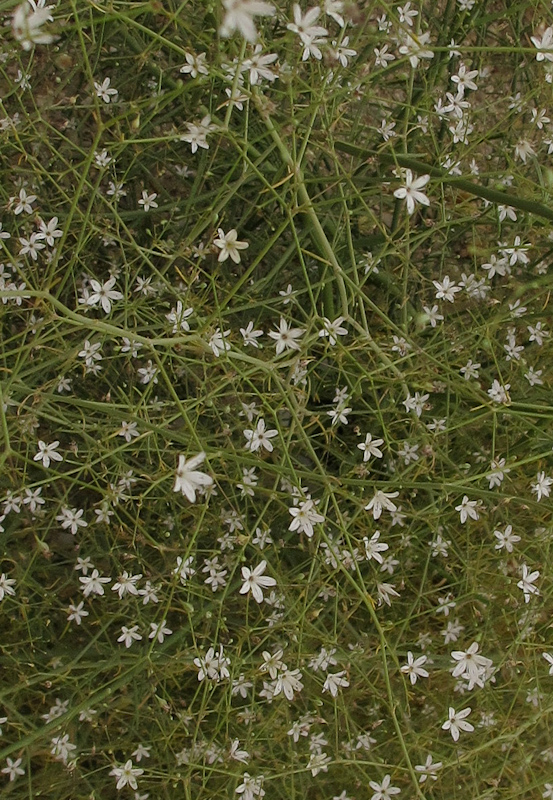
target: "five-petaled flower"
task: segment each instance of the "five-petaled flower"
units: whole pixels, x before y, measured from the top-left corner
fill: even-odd
[[[241,567],[242,577],[244,582],[240,590],[240,594],[246,594],[251,592],[256,602],[260,604],[263,600],[263,589],[276,585],[276,580],[269,576],[264,575],[267,564],[264,559],[258,566],[253,569],[246,567]]]
[[[203,451],[188,460],[184,455],[179,455],[179,463],[177,468],[174,489],[175,493],[180,491],[192,503],[196,501],[196,492],[203,487],[209,486],[213,484],[213,478],[205,473],[195,469],[204,461],[206,455]]]
[[[275,429],[266,430],[266,424],[264,419],[260,418],[257,422],[255,429],[247,429],[243,431],[247,441],[244,449],[255,452],[261,448],[265,449],[269,452],[273,452],[273,445],[270,439],[278,435],[278,431]]]
[[[56,461],[60,462],[63,461],[63,457],[57,452],[57,448],[60,444],[59,439],[49,444],[47,444],[42,440],[38,440],[38,451],[33,458],[34,461],[42,461],[43,466],[48,469],[51,461]]]
[[[442,730],[449,730],[450,733],[454,741],[458,741],[461,730],[470,732],[474,730],[474,726],[470,723],[466,721],[466,717],[470,715],[471,711],[470,706],[456,713],[455,708],[449,707],[448,718],[442,725]]]
[[[238,241],[237,229],[232,229],[226,234],[222,228],[218,228],[219,238],[214,239],[214,245],[221,250],[218,257],[218,262],[223,262],[229,258],[236,264],[240,263],[240,255],[239,251],[248,248],[249,244],[243,241]]]
[[[239,31],[247,41],[254,43],[257,37],[257,33],[253,19],[254,16],[272,16],[275,12],[275,6],[261,0],[223,0],[223,5],[225,9],[225,16],[222,24],[219,30],[220,35],[224,37],[230,37],[235,31]]]
[[[405,170],[404,186],[401,187],[394,191],[394,196],[399,199],[405,199],[407,206],[407,210],[409,215],[413,214],[415,210],[415,205],[417,202],[428,207],[430,202],[427,196],[420,190],[427,184],[430,179],[430,175],[424,175],[414,179],[413,172],[409,169]]]
[[[128,759],[122,767],[113,767],[109,774],[115,776],[117,781],[116,785],[116,789],[119,790],[129,785],[132,790],[137,790],[137,782],[136,778],[143,774],[144,770],[140,768],[133,767],[133,763],[131,759]]]

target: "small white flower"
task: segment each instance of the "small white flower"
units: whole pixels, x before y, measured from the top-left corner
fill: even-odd
[[[131,627],[123,626],[121,628],[121,634],[116,641],[120,642],[124,642],[126,648],[130,648],[134,641],[140,641],[143,637],[138,631],[138,625],[135,625]]]
[[[13,587],[16,583],[16,580],[8,578],[6,574],[2,573],[0,576],[0,601],[2,601],[6,595],[11,596],[15,596],[15,591]]]
[[[394,795],[399,794],[401,790],[397,787],[390,785],[391,781],[391,775],[386,774],[381,784],[375,781],[369,781],[369,785],[374,793],[371,798],[371,800],[391,800],[391,796]]]
[[[130,443],[134,437],[138,437],[140,433],[137,429],[137,423],[133,422],[129,423],[125,421],[122,421],[121,426],[116,434],[124,438],[127,443]]]
[[[221,250],[218,257],[218,262],[223,262],[230,257],[235,264],[240,263],[240,255],[239,251],[249,247],[248,242],[238,241],[236,229],[231,229],[226,235],[222,228],[218,228],[219,237],[214,240],[215,246]]]
[[[245,447],[245,449],[251,452],[255,452],[262,448],[266,449],[268,452],[272,452],[274,448],[270,439],[278,435],[278,430],[274,429],[266,430],[266,424],[263,418],[260,418],[257,423],[255,429],[248,429],[244,430],[244,435],[247,440]]]
[[[382,458],[383,454],[379,447],[384,443],[384,440],[380,438],[373,439],[372,434],[368,433],[367,434],[364,442],[358,444],[357,448],[363,451],[363,460],[364,462],[368,461],[371,456],[378,458]]]
[[[537,36],[530,37],[532,42],[537,49],[536,60],[539,61],[547,60],[553,62],[553,27],[546,28],[541,38]]]
[[[523,591],[525,603],[529,602],[532,594],[533,595],[539,596],[540,592],[538,588],[533,584],[540,577],[540,572],[536,570],[537,571],[530,572],[527,564],[522,564],[522,579],[517,583],[517,587]]]
[[[4,774],[9,775],[10,782],[13,782],[17,776],[25,775],[25,770],[20,766],[22,762],[22,757],[14,760],[8,757],[6,761],[7,766],[0,771]]]
[[[279,355],[286,350],[300,350],[300,344],[296,340],[300,338],[305,332],[303,329],[290,327],[284,318],[280,319],[279,327],[277,331],[270,331],[268,334],[269,337],[276,341],[276,354]]]
[[[553,655],[549,653],[542,653],[543,658],[548,662],[550,666],[549,671],[549,675],[553,677]]]
[[[52,19],[49,8],[45,8],[35,7],[27,2],[22,2],[15,10],[12,20],[12,30],[15,39],[20,42],[22,47],[25,51],[29,51],[33,44],[49,44],[55,41],[56,36],[43,32],[41,29],[44,24]]]
[[[405,199],[406,201],[408,214],[411,215],[415,212],[415,205],[417,202],[428,207],[430,204],[428,197],[420,190],[430,181],[430,175],[424,175],[417,178],[413,178],[413,172],[409,169],[405,169],[405,185],[394,192],[394,196],[399,199]]]
[[[407,663],[401,667],[401,672],[409,677],[411,684],[414,685],[419,677],[428,677],[429,675],[428,671],[423,668],[423,666],[429,658],[423,654],[414,660],[412,651],[408,651],[407,656]]]
[[[344,670],[334,674],[328,673],[323,686],[323,692],[330,692],[332,697],[336,697],[340,687],[347,688],[350,684],[346,677],[346,671]]]
[[[457,713],[454,708],[449,707],[448,720],[442,724],[442,730],[449,730],[454,741],[458,741],[461,730],[470,732],[474,730],[474,726],[466,721],[466,717],[471,713],[471,708],[468,707]]]
[[[293,519],[289,526],[289,530],[293,531],[304,532],[310,538],[314,535],[314,524],[321,523],[325,520],[324,516],[317,511],[315,501],[310,498],[300,503],[298,507],[289,508],[289,513],[292,515]]]
[[[263,575],[267,565],[266,561],[264,560],[253,570],[247,567],[242,567],[241,570],[244,582],[240,590],[240,594],[247,594],[250,590],[257,604],[263,602],[263,589],[269,587],[276,585],[276,580],[272,577]]]
[[[138,204],[142,206],[144,211],[146,212],[150,210],[150,208],[157,208],[158,204],[156,201],[157,193],[148,194],[147,190],[142,190],[142,198],[138,200]]]
[[[174,632],[166,626],[166,621],[165,619],[158,623],[150,623],[151,632],[149,634],[149,639],[156,639],[159,643],[163,643],[166,635],[167,636],[171,635]],[[137,755],[134,752],[133,755]],[[138,756],[136,760],[139,760]]]
[[[176,493],[180,491],[192,503],[196,501],[196,491],[202,487],[213,485],[213,477],[194,469],[204,461],[206,454],[202,451],[199,454],[187,460],[184,455],[180,455],[175,482],[173,489]]]
[[[424,765],[416,765],[415,770],[420,773],[419,783],[424,783],[429,778],[436,781],[438,776],[435,773],[443,766],[442,762],[433,762],[432,755],[429,754]]]
[[[117,279],[113,276],[102,284],[94,279],[89,280],[92,291],[87,298],[86,304],[93,307],[99,303],[102,307],[105,313],[109,314],[111,310],[111,300],[119,300],[123,298],[123,294],[113,288]]]
[[[50,465],[51,460],[59,462],[63,461],[63,458],[57,451],[60,442],[57,440],[47,445],[43,440],[38,440],[38,451],[33,458],[34,461],[42,461],[43,466],[47,469]]]
[[[116,789],[119,790],[129,785],[132,790],[137,790],[137,783],[136,778],[143,774],[144,770],[140,768],[135,768],[131,759],[128,759],[123,767],[113,767],[109,774],[115,776],[117,781],[116,785]]]
[[[460,505],[456,506],[454,509],[460,513],[460,520],[463,525],[469,517],[475,520],[479,520],[479,515],[477,509],[478,501],[470,501],[467,495],[464,495]]]
[[[383,510],[387,510],[393,512],[397,510],[397,506],[392,502],[392,498],[395,498],[399,496],[399,492],[385,492],[381,490],[375,490],[374,496],[364,508],[369,511],[372,510],[374,519],[379,520]]]
[[[549,497],[553,483],[553,478],[546,476],[544,471],[542,471],[537,473],[536,482],[531,485],[531,492],[536,495],[536,501],[541,501],[542,497]]]
[[[257,33],[253,19],[254,16],[273,16],[275,13],[275,7],[269,3],[258,0],[223,0],[223,5],[225,9],[225,16],[219,32],[222,37],[228,38],[236,31],[242,34],[246,40],[252,43],[256,41],[257,37]]]
[[[107,76],[102,83],[94,82],[94,87],[96,91],[97,96],[103,100],[108,105],[113,99],[114,103],[118,97],[118,90],[110,86],[112,80]]]
[[[341,316],[332,321],[325,317],[323,319],[323,328],[318,332],[319,337],[327,337],[328,335],[330,345],[334,346],[337,342],[337,337],[347,335],[348,331],[341,325],[344,321],[344,317]]]

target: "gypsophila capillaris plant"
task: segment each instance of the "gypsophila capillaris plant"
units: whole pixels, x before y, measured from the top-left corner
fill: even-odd
[[[283,800],[300,796],[336,800],[553,798],[551,611],[553,446],[551,305],[553,245],[553,11],[546,0],[439,0],[431,2],[201,0],[110,2],[0,3],[0,308],[2,321],[0,391],[0,607],[3,647],[0,704],[0,779],[5,797]]]

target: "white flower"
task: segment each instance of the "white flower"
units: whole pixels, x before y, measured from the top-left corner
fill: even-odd
[[[494,379],[492,386],[487,392],[491,400],[499,404],[510,404],[510,398],[509,394],[510,384],[501,385],[497,379]]]
[[[57,448],[61,442],[57,440],[47,445],[43,440],[38,440],[38,451],[33,458],[34,462],[41,460],[44,467],[49,468],[51,460],[59,462],[63,461],[63,457],[57,452]]]
[[[142,577],[141,573],[134,575],[130,575],[126,570],[118,577],[118,581],[111,587],[112,591],[117,591],[120,599],[122,599],[126,594],[137,596],[138,594],[138,590],[136,584]]]
[[[374,496],[364,508],[367,510],[372,510],[374,519],[378,521],[384,509],[393,512],[397,510],[397,506],[392,502],[391,498],[395,498],[399,496],[399,492],[384,492],[380,490],[375,490]]]
[[[414,660],[412,651],[408,651],[407,656],[407,663],[401,667],[401,672],[408,676],[412,685],[414,685],[419,677],[428,677],[429,675],[428,671],[423,668],[423,666],[429,658],[423,654]]]
[[[205,63],[206,57],[206,53],[204,52],[197,55],[196,54],[187,52],[185,55],[186,60],[186,64],[180,68],[180,72],[184,74],[190,74],[191,78],[196,78],[199,74],[208,75],[209,71]]]
[[[17,776],[24,775],[26,771],[22,768],[20,766],[22,762],[22,758],[19,758],[13,761],[9,756],[6,760],[7,766],[0,771],[4,774],[9,775],[10,782],[13,782]]]
[[[94,82],[94,86],[96,91],[97,96],[103,100],[108,105],[113,99],[114,103],[118,97],[118,90],[110,86],[111,80],[109,77],[106,77],[102,83]]]
[[[344,11],[344,4],[343,0],[325,0],[325,4],[324,9],[325,13],[333,18],[341,28],[345,27],[345,21],[341,13]]]
[[[536,60],[541,61],[546,60],[553,61],[553,27],[546,28],[541,38],[537,36],[530,37],[532,42],[537,49]]]
[[[466,717],[471,713],[471,708],[468,707],[457,713],[454,708],[449,707],[448,720],[442,724],[442,730],[449,730],[454,741],[458,741],[461,729],[462,730],[470,732],[474,730],[474,726],[466,721]]]
[[[421,58],[432,59],[434,55],[432,51],[425,48],[429,41],[430,37],[430,33],[426,33],[407,35],[404,43],[399,48],[399,52],[403,55],[408,55],[412,67],[416,68]]]
[[[215,239],[214,243],[221,251],[218,257],[218,262],[223,262],[230,257],[235,264],[240,263],[240,256],[239,251],[249,247],[248,242],[237,241],[237,229],[231,229],[226,235],[222,228],[218,229],[219,238]]]
[[[539,578],[540,574],[537,570],[530,573],[527,564],[522,564],[522,579],[517,583],[517,587],[523,591],[525,603],[528,603],[532,594],[536,595],[540,594],[539,590],[533,583]]]
[[[455,293],[461,291],[461,287],[457,286],[446,274],[441,282],[434,280],[432,281],[437,291],[436,294],[436,299],[444,299],[453,303],[455,300]]]
[[[90,306],[94,306],[100,303],[106,315],[111,312],[111,300],[119,300],[123,298],[123,293],[113,289],[116,279],[113,275],[110,279],[102,284],[94,279],[90,279],[90,284],[93,291],[87,298],[86,304]]]
[[[6,595],[15,596],[15,591],[12,587],[16,585],[16,580],[8,578],[6,574],[2,573],[0,576],[0,601],[2,601]]]
[[[142,190],[142,198],[138,200],[138,204],[142,206],[144,211],[146,212],[150,210],[150,208],[157,208],[158,204],[156,201],[157,193],[148,194],[147,190]]]
[[[512,525],[506,525],[505,531],[495,530],[493,535],[498,539],[498,543],[495,545],[495,549],[500,550],[505,548],[507,552],[512,553],[513,551],[513,545],[522,540],[521,537],[512,533]]]
[[[546,476],[544,471],[542,471],[537,473],[536,482],[531,485],[531,489],[532,493],[536,494],[536,501],[541,501],[542,497],[549,497],[551,490],[550,488],[553,483],[553,478]]]
[[[274,689],[274,696],[284,693],[285,697],[291,702],[294,698],[294,692],[299,692],[303,689],[303,685],[301,682],[302,675],[299,669],[290,670],[285,668],[284,671],[278,674],[276,681],[276,685]]]
[[[430,175],[424,175],[414,179],[411,169],[405,169],[405,185],[394,192],[394,196],[399,199],[406,199],[408,215],[414,214],[416,201],[421,204],[429,207],[430,203],[428,198],[421,190],[427,184],[430,179]]]
[[[341,316],[332,321],[325,317],[323,319],[323,328],[318,332],[319,337],[329,337],[329,342],[333,347],[337,342],[337,337],[346,335],[349,332],[341,325],[344,321],[344,317]]]
[[[72,603],[68,606],[67,611],[69,612],[67,618],[68,621],[75,621],[77,625],[80,625],[82,621],[82,618],[88,616],[89,612],[84,609],[84,601],[82,601],[77,605]]]
[[[158,643],[163,643],[166,636],[170,635],[174,632],[166,626],[166,620],[164,619],[159,623],[150,623],[151,632],[149,634],[149,639],[157,639]]]
[[[398,787],[390,786],[391,778],[390,774],[386,774],[381,784],[374,781],[369,781],[369,786],[374,792],[370,800],[390,800],[391,796],[394,795],[399,794],[401,790]]]
[[[187,332],[191,331],[187,320],[193,313],[194,309],[190,307],[184,310],[182,301],[178,300],[177,303],[176,308],[172,308],[170,312],[166,315],[166,319],[173,324],[172,332],[177,333],[181,330]]]
[[[37,261],[38,257],[38,251],[39,251],[47,246],[41,241],[45,235],[41,233],[33,232],[28,239],[19,236],[19,241],[22,246],[19,251],[19,255],[24,255],[29,254],[34,261]]]
[[[88,523],[83,519],[84,509],[78,509],[76,508],[70,509],[66,507],[62,507],[60,514],[55,519],[61,523],[61,527],[65,530],[69,529],[72,535],[75,535],[78,531],[79,527],[87,527]]]
[[[295,340],[302,336],[305,331],[302,329],[289,327],[285,319],[281,317],[279,325],[279,329],[276,331],[270,331],[268,334],[269,337],[276,341],[276,354],[279,355],[286,350],[300,350],[300,344]]]
[[[121,426],[116,434],[124,438],[127,443],[130,443],[134,437],[138,437],[140,434],[137,428],[137,423],[133,422],[129,423],[125,421],[122,421]]]
[[[338,689],[341,687],[347,688],[349,686],[349,682],[346,677],[346,671],[344,670],[334,674],[328,673],[323,686],[323,693],[329,691],[332,697],[336,697],[338,693]]]
[[[549,671],[549,675],[553,677],[553,655],[543,652],[545,653],[542,653],[543,658],[548,662],[550,666]]]
[[[272,82],[277,79],[277,74],[267,67],[276,61],[279,56],[275,53],[262,55],[262,45],[256,45],[253,55],[242,63],[240,70],[241,72],[248,71],[251,86],[258,84],[263,78]]]
[[[433,780],[437,780],[436,771],[443,766],[442,762],[433,762],[432,755],[429,754],[424,765],[416,765],[415,770],[420,773],[419,783],[424,783],[429,777]]]
[[[213,477],[194,469],[204,461],[206,454],[202,451],[199,454],[187,460],[184,455],[179,455],[179,462],[176,474],[175,484],[173,488],[175,492],[179,491],[188,498],[191,503],[196,502],[196,491],[201,487],[213,485]]]
[[[230,37],[235,31],[239,31],[249,42],[254,43],[257,37],[257,33],[253,19],[254,16],[273,16],[275,12],[275,7],[268,3],[257,0],[223,0],[223,5],[225,9],[225,16],[222,24],[219,30],[220,35],[226,38]]]
[[[199,657],[194,659],[194,664],[198,669],[198,680],[201,681],[207,678],[217,681],[230,677],[229,669],[230,665],[230,661],[223,653],[223,646],[219,645],[219,652],[216,656],[214,647],[210,647],[204,657]]]
[[[256,347],[254,348],[259,348],[260,346],[257,340],[259,337],[263,335],[263,330],[259,329],[254,329],[254,322],[250,320],[246,328],[240,328],[240,333],[242,334],[244,346],[250,345]]]
[[[316,776],[320,772],[328,772],[328,765],[331,761],[331,758],[323,752],[312,752],[308,761],[307,768],[311,771],[312,777]]]
[[[367,434],[364,442],[358,444],[357,448],[363,451],[363,460],[364,462],[368,461],[371,456],[378,458],[382,458],[383,454],[379,447],[384,443],[384,440],[380,438],[373,439],[372,434],[368,433]]]
[[[205,115],[199,123],[186,123],[188,132],[180,136],[180,140],[190,143],[192,154],[196,153],[199,147],[206,149],[210,149],[206,139],[207,135],[217,129],[217,125],[211,123],[211,119],[210,115]]]
[[[49,8],[33,8],[28,2],[22,2],[15,10],[12,20],[12,30],[15,39],[20,42],[22,47],[25,51],[29,51],[33,44],[49,44],[55,41],[56,37],[41,30],[42,26],[51,19]]]
[[[208,344],[215,356],[218,357],[223,353],[231,349],[231,344],[226,339],[230,334],[230,329],[221,332],[220,328],[216,328],[215,332],[213,333],[208,342]]]
[[[140,768],[134,768],[132,760],[128,759],[123,767],[113,767],[109,774],[115,776],[117,780],[116,789],[119,790],[128,785],[134,790],[137,790],[137,783],[136,778],[143,774],[144,770]]]
[[[58,217],[54,216],[47,224],[42,220],[39,221],[40,232],[46,240],[47,244],[51,247],[55,247],[55,240],[63,236],[63,231],[57,228],[58,222]]]
[[[56,759],[61,761],[65,764],[67,764],[71,752],[75,750],[76,746],[69,741],[69,735],[65,733],[65,735],[52,738],[51,743],[53,746],[50,752]]]
[[[83,593],[86,598],[91,594],[96,594],[102,596],[105,594],[103,584],[111,582],[111,578],[107,577],[100,577],[99,572],[95,567],[90,576],[80,576],[79,580],[83,585]]]
[[[477,509],[478,501],[470,501],[467,495],[464,495],[460,505],[456,506],[454,509],[460,513],[460,520],[463,525],[469,517],[475,520],[479,520],[479,515]]]
[[[120,642],[124,642],[126,648],[130,648],[134,640],[135,641],[140,641],[143,637],[138,631],[138,625],[135,625],[131,627],[123,626],[121,628],[121,634],[116,641]]]
[[[484,673],[494,664],[490,659],[478,654],[479,646],[477,642],[473,642],[466,651],[453,651],[451,654],[452,658],[456,663],[452,671],[452,676],[457,677],[461,676],[469,682],[469,689],[472,689],[475,683],[480,683],[479,678]]]
[[[370,539],[367,536],[363,537],[363,543],[365,547],[365,556],[367,560],[373,559],[382,565],[383,559],[380,553],[385,551],[389,548],[388,544],[379,541],[380,535],[380,531],[376,531]]]
[[[294,517],[289,526],[289,530],[296,531],[300,533],[305,532],[309,539],[312,537],[314,532],[313,524],[321,523],[325,520],[324,516],[317,512],[315,503],[312,498],[300,503],[298,507],[289,508],[289,513]]]
[[[271,577],[263,575],[267,565],[264,559],[256,568],[252,570],[247,567],[242,567],[241,571],[244,582],[240,590],[240,594],[245,594],[251,591],[254,598],[257,603],[263,602],[263,589],[269,587],[276,585],[276,580]]]
[[[266,430],[266,424],[263,418],[260,418],[257,422],[255,429],[247,429],[243,431],[247,441],[244,449],[255,452],[262,447],[269,452],[273,452],[273,445],[270,439],[278,435],[278,431],[275,429]]]
[[[297,3],[293,5],[294,22],[287,25],[287,29],[299,35],[301,40],[304,45],[309,45],[311,41],[320,37],[325,37],[328,33],[327,29],[321,26],[314,24],[320,15],[320,7],[314,7],[310,9],[303,16],[301,8]]]
[[[263,780],[263,776],[259,776],[258,778],[254,778],[250,777],[249,773],[245,772],[242,777],[244,781],[236,788],[235,793],[242,795],[242,800],[253,800],[257,797],[261,798],[266,794],[262,787]]]

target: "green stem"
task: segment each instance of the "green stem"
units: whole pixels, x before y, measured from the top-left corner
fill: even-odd
[[[348,302],[344,278],[342,269],[317,215],[305,184],[305,179],[300,164],[296,163],[287,147],[277,132],[269,115],[263,108],[258,92],[254,91],[253,97],[259,112],[288,169],[295,175],[298,194],[303,206],[301,210],[305,213],[311,222],[313,238],[320,249],[322,255],[332,267],[339,291],[342,315],[347,319],[349,317]]]

